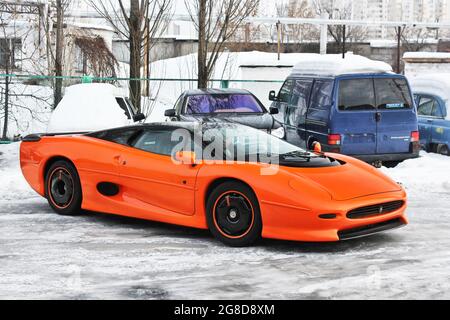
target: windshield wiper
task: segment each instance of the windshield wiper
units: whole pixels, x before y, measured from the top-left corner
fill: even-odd
[[[280,155],[280,156],[283,160],[292,159],[292,157],[295,161],[295,158],[300,158],[309,161],[313,158],[317,158],[317,157],[312,155],[308,152],[306,152],[297,150],[295,151],[294,151]]]

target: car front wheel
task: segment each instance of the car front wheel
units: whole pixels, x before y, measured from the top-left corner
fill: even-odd
[[[262,228],[262,222],[259,205],[255,194],[249,187],[242,183],[236,182],[227,182],[220,185],[212,192],[207,201],[207,220],[209,229],[216,238],[225,244],[234,247],[242,247],[249,246],[256,242],[261,236]]]

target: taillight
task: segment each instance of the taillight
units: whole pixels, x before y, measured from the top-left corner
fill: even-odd
[[[332,134],[328,135],[328,145],[341,145],[341,135],[337,134]]]
[[[411,133],[411,142],[419,142],[420,140],[420,135],[419,131],[414,131],[412,132]]]

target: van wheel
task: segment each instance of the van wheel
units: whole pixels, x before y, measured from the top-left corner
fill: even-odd
[[[383,162],[383,165],[387,168],[393,168],[397,167],[401,162],[402,164],[402,161],[385,161],[387,162]]]
[[[76,168],[70,163],[66,161],[57,161],[49,168],[45,181],[45,195],[52,209],[57,213],[63,215],[75,215],[80,214],[81,210],[82,197],[82,193],[80,181]]]
[[[228,246],[237,247],[241,247],[250,246],[261,237],[262,229],[262,222],[259,205],[256,196],[252,190],[244,184],[232,181],[234,182],[226,182],[220,185],[212,192],[207,200],[206,206],[208,227],[213,236]]]
[[[449,156],[450,154],[449,149],[447,145],[439,145],[438,148],[437,153],[438,153],[445,156]]]

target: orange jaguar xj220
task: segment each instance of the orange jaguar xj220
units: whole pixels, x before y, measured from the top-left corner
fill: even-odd
[[[361,237],[401,227],[407,224],[405,213],[407,202],[406,193],[400,185],[372,167],[354,158],[336,154],[310,153],[261,131],[237,124],[225,123],[196,124],[190,123],[165,123],[133,126],[80,135],[32,135],[25,138],[21,146],[21,165],[24,176],[34,190],[47,199],[51,207],[59,214],[72,215],[84,210],[114,214],[209,230],[217,239],[230,246],[248,246],[261,237],[287,240],[317,242],[331,242]]]

